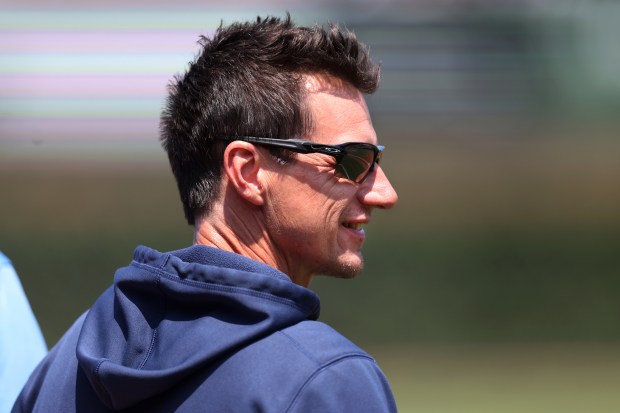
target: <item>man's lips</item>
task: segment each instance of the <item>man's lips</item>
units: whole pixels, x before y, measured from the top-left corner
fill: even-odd
[[[342,224],[342,225],[347,228],[353,229],[358,231],[362,229],[363,222],[346,222]]]
[[[363,226],[369,223],[369,219],[363,218],[365,219],[355,219],[347,220],[342,223],[342,226],[351,231],[356,233],[359,237],[364,237],[365,232],[364,231]]]

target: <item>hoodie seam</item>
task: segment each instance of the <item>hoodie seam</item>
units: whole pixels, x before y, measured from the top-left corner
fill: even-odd
[[[316,358],[311,355],[309,351],[296,340],[282,330],[279,330],[278,333],[282,335],[290,341],[295,348],[296,348],[310,360],[313,361],[316,365],[320,365],[320,362]]]
[[[145,354],[143,359],[136,369],[142,370],[150,358],[150,357],[153,352],[158,335],[158,331],[157,327],[152,329],[152,334],[148,349]],[[164,298],[162,314],[159,321],[163,319],[166,313],[166,307],[165,296],[166,298],[165,292],[161,291],[160,284],[160,280],[161,278],[158,274],[156,281],[156,285],[158,289],[161,293]]]
[[[93,374],[97,379],[96,385],[98,390],[104,394],[105,400],[108,404],[113,405],[112,398],[111,394],[103,383],[102,378],[100,374],[100,370],[102,365],[109,360],[104,358],[99,361],[94,369]]]
[[[157,339],[157,335],[158,331],[155,327],[152,331],[152,335],[149,347],[146,354],[145,355],[143,360],[137,368],[138,370],[142,370],[144,366],[147,362],[149,360],[150,356],[152,353],[155,346],[155,343]]]
[[[367,361],[372,363],[376,363],[374,359],[367,355],[356,353],[358,354],[346,354],[339,357],[335,359],[333,359],[317,368],[302,384],[298,390],[293,397],[290,404],[286,409],[285,412],[289,413],[299,399],[304,390],[310,386],[311,382],[315,379],[322,373],[326,371],[330,368],[338,364],[347,360],[356,358]]]
[[[101,359],[98,363],[94,370],[94,372],[99,378],[99,373],[101,365],[108,360],[106,359]]]
[[[163,270],[163,269],[168,263],[170,259],[170,255],[165,255],[162,263],[159,268],[159,269]]]
[[[251,269],[233,268],[225,263],[221,263],[209,262],[208,265],[211,266],[224,269],[233,269],[244,272],[261,274],[262,275],[282,281],[291,281],[291,278],[284,273],[274,269],[265,263],[264,266],[270,269],[264,272],[260,272],[249,270]],[[168,261],[171,255],[166,255],[166,261],[161,267],[163,268]]]
[[[261,262],[255,262],[255,264],[260,264],[260,266],[265,268],[258,268],[263,271],[255,271],[248,268],[245,269],[241,268],[236,268],[237,270],[246,272],[255,273],[259,273],[263,275],[283,281],[291,281],[291,278],[286,274],[280,271],[269,265],[265,264]],[[209,262],[207,265],[225,269],[229,269],[232,267],[227,263]],[[181,258],[176,255],[168,253],[166,256],[166,260],[162,268],[169,260],[172,255],[177,258]],[[226,251],[227,253],[247,259],[253,261],[255,261],[249,258],[242,255]]]
[[[303,308],[296,304],[291,300],[271,294],[252,290],[248,288],[218,284],[210,282],[202,281],[185,280],[180,278],[176,275],[159,268],[143,263],[133,261],[131,265],[136,266],[150,272],[159,277],[164,277],[169,280],[183,284],[190,285],[207,290],[213,290],[225,292],[234,292],[250,296],[258,297],[289,306],[303,313],[306,313]],[[313,314],[315,309],[310,309]]]

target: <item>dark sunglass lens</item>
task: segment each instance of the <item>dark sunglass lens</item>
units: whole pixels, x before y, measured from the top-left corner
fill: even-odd
[[[359,182],[364,178],[373,165],[375,155],[372,147],[366,146],[350,146],[346,148],[346,154],[341,158],[339,163],[336,168],[336,175],[340,177]]]

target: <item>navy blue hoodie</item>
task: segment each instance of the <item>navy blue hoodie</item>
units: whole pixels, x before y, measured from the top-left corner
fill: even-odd
[[[147,412],[396,412],[394,400],[384,375],[370,356],[325,324],[315,321],[319,314],[319,299],[312,291],[292,283],[286,275],[271,267],[243,256],[203,246],[194,246],[170,253],[161,253],[145,247],[137,247],[131,265],[117,270],[113,286],[104,292],[87,313],[78,319],[32,374],[13,408],[13,412],[107,412],[117,410]]]

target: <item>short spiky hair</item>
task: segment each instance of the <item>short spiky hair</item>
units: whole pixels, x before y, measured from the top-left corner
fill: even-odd
[[[222,157],[225,144],[212,138],[219,135],[232,136],[250,135],[284,139],[305,136],[312,132],[312,118],[304,108],[305,94],[300,81],[303,74],[328,74],[348,82],[364,93],[373,93],[379,84],[380,66],[370,60],[367,47],[358,41],[353,33],[331,24],[326,30],[319,26],[296,27],[288,14],[285,19],[273,17],[219,27],[211,38],[200,37],[201,51],[184,75],[175,77],[169,88],[169,95],[161,119],[161,140],[175,176],[188,223],[193,226],[196,212],[208,212],[219,190],[222,170]]]

